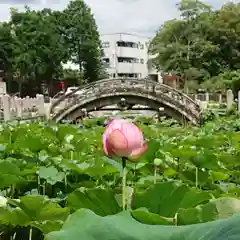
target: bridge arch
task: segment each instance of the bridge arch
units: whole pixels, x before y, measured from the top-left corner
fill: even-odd
[[[129,105],[142,105],[149,106],[151,110],[157,110],[161,107],[164,107],[164,113],[180,122],[184,120],[188,120],[195,124],[199,124],[200,114],[200,108],[197,103],[185,94],[169,86],[146,79],[119,78],[117,79],[106,79],[98,81],[97,82],[80,87],[73,92],[59,99],[53,103],[50,109],[51,118],[57,122],[67,118],[68,119],[74,120],[82,115],[81,109],[85,109],[89,112],[99,110],[106,106],[112,105],[120,103],[121,99],[124,98]],[[82,92],[78,95],[73,95],[78,91]]]

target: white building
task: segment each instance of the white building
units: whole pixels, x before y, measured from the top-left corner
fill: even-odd
[[[104,54],[103,60],[106,65],[107,71],[110,77],[123,77],[144,78],[150,76],[153,80],[157,81],[162,82],[161,74],[156,71],[153,67],[151,63],[151,58],[148,54],[148,48],[150,40],[149,38],[136,35],[132,34],[121,33],[111,34],[100,35]]]

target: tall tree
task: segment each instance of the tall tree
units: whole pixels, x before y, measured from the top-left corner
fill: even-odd
[[[23,83],[27,83],[32,88],[38,85],[38,92],[41,83],[45,83],[51,86],[53,79],[61,73],[62,67],[61,62],[67,59],[67,53],[64,45],[64,41],[58,30],[57,19],[50,9],[45,9],[41,11],[34,11],[27,7],[26,6],[25,12],[12,11],[11,16],[11,22],[12,30],[14,34],[15,47],[14,53],[15,57],[13,62],[14,66],[14,76],[19,85],[19,92],[21,92]]]
[[[190,20],[192,20],[201,14],[201,13],[205,12],[209,12],[213,9],[212,8],[211,6],[204,3],[198,0],[183,0],[178,4],[177,5],[178,9],[181,13],[182,18],[189,21]]]
[[[229,3],[224,5],[221,9],[215,12],[215,20],[212,24],[213,30],[211,33],[210,39],[221,47],[221,57],[223,61],[222,65],[229,69],[237,70],[240,69],[240,12],[240,3]]]
[[[101,60],[101,51],[99,35],[95,20],[89,7],[81,0],[77,0],[69,3],[68,7],[62,11],[53,11],[49,9],[44,9],[41,11],[35,11],[26,6],[23,12],[11,8],[11,19],[9,23],[0,23],[0,70],[3,70],[8,80],[17,83],[19,92],[24,94],[33,95],[37,92],[41,91],[41,84],[47,84],[51,90],[55,79],[62,79],[64,75],[62,64],[71,61],[79,65],[80,75],[82,79],[90,81],[95,81],[105,76],[105,74]]]
[[[71,1],[67,7],[63,12],[62,17],[62,23],[65,29],[64,33],[65,35],[65,40],[68,46],[69,51],[69,55],[72,62],[79,65],[79,70],[84,72],[84,78],[90,82],[98,80],[101,67],[101,50],[99,34],[96,23],[90,8],[87,6],[83,0],[74,0],[76,1]]]
[[[11,32],[11,28],[10,24],[4,23],[0,23],[0,65],[1,75],[2,73],[3,77],[6,77],[7,74],[11,72],[12,68],[13,53],[14,45],[13,36]]]
[[[154,61],[157,68],[164,71],[177,73],[184,80],[184,84],[191,85],[188,81],[196,80],[197,85],[203,82],[226,71],[236,70],[239,69],[240,43],[239,17],[240,13],[240,3],[230,3],[222,7],[222,9],[213,11],[210,6],[204,4],[197,0],[182,0],[177,6],[180,11],[182,18],[178,20],[174,19],[167,22],[161,26],[157,34],[151,43],[149,51],[157,56]]]

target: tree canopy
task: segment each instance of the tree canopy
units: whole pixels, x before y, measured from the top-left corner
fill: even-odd
[[[157,68],[165,72],[177,74],[181,77],[182,85],[192,88],[197,88],[202,84],[210,90],[224,89],[224,88],[240,86],[240,84],[235,83],[240,80],[240,3],[226,3],[221,9],[215,10],[210,6],[203,3],[198,0],[182,0],[177,6],[181,15],[181,19],[173,19],[166,22],[160,27],[156,35],[152,41],[149,49],[150,53],[156,55],[154,63]],[[234,79],[225,79],[231,76],[235,76]]]
[[[101,65],[101,48],[99,34],[95,20],[90,8],[85,3],[83,0],[73,0],[68,4],[67,8],[62,11],[54,11],[50,9],[44,9],[40,11],[31,10],[27,5],[24,12],[20,12],[16,9],[11,9],[11,20],[0,24],[0,69],[4,72],[3,76],[7,84],[9,91],[18,91],[29,95],[41,91],[42,84],[47,85],[50,91],[53,91],[56,82],[61,80],[67,74],[63,67],[63,63],[71,62],[78,65],[79,69],[75,76],[81,78],[71,82],[76,84],[83,83],[85,80],[89,82],[98,80],[102,72]]]

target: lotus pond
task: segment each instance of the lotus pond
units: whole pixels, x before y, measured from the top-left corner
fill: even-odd
[[[240,240],[240,198],[240,119],[224,119],[208,123],[202,127],[184,127],[168,122],[153,124],[149,120],[143,119],[135,122],[143,131],[149,147],[147,151],[136,164],[127,163],[127,211],[122,211],[121,204],[121,163],[112,159],[105,157],[102,152],[101,136],[104,131],[103,119],[87,120],[80,126],[69,125],[65,124],[59,125],[48,123],[10,123],[0,126],[0,235],[0,240],[38,240],[42,239],[51,240],[104,240],[148,240],[152,239],[171,240]]]

